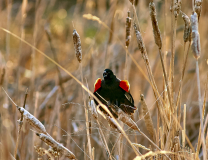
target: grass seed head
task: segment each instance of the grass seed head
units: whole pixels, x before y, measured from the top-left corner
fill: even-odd
[[[97,21],[99,24],[102,24],[102,20],[101,22],[100,18],[97,17],[92,15],[93,14],[84,14],[83,17],[89,20]]]
[[[198,19],[197,14],[198,13],[194,12],[193,13],[191,16],[191,23],[192,35],[191,33],[192,41],[192,51],[194,55],[194,56],[197,60],[200,56],[201,51],[200,44],[200,36],[198,30]]]
[[[182,17],[184,21],[185,25],[184,30],[184,35],[183,36],[184,42],[190,41],[191,40],[190,36],[191,38],[191,31],[190,20],[188,16],[184,13],[182,11]]]
[[[120,120],[134,130],[138,130],[138,128],[135,122],[126,114],[120,109],[118,111],[118,119]]]
[[[153,30],[155,42],[159,48],[160,50],[162,47],[162,43],[161,34],[159,29],[158,24],[156,17],[156,11],[154,2],[150,2],[149,5],[150,11],[150,15],[152,23]]]
[[[132,143],[133,145],[139,148],[141,148],[145,150],[150,151],[150,149],[145,147],[145,146],[142,145],[137,143]]]
[[[81,44],[81,40],[79,35],[77,31],[74,29],[73,32],[73,39],[75,52],[77,59],[79,62],[80,64],[82,60],[82,53]]]
[[[38,154],[39,156],[43,156],[47,153],[45,153],[45,149],[38,146],[34,146],[35,150]]]
[[[128,11],[128,17],[126,19],[126,46],[128,47],[130,43],[131,37],[131,24],[130,11]]]

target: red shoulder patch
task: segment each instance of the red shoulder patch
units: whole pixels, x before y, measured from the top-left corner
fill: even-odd
[[[130,88],[130,85],[128,81],[127,80],[124,80],[120,81],[120,82],[119,86],[124,90],[127,92],[129,92]]]
[[[94,84],[94,92],[96,92],[101,86],[101,78],[98,78]]]

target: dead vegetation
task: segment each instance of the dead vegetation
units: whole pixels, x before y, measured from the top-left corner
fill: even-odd
[[[147,1],[132,0],[114,1],[107,0],[103,1],[83,0],[60,1],[56,0],[52,1],[11,1],[0,2],[0,16],[1,20],[0,27],[0,103],[0,159],[89,159],[93,160],[112,159],[133,159],[137,160],[144,159],[171,159],[178,160],[201,159],[206,160],[208,156],[208,121],[207,102],[208,74],[207,35],[208,1],[195,0]],[[133,116],[128,116],[115,105],[111,105],[112,110],[119,116],[116,120],[103,104],[96,106],[92,100],[95,80],[102,77],[102,73],[105,68],[111,68],[119,79],[128,79],[131,85],[131,93],[134,98],[137,109]],[[99,106],[103,107],[107,114],[100,111]]]

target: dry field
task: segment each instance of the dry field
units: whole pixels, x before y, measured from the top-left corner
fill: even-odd
[[[67,0],[0,0],[0,160],[35,160],[48,159],[61,160],[65,159],[92,160],[131,160],[152,159],[163,160],[169,159],[174,160],[208,159],[208,102],[207,98],[208,82],[208,0]],[[129,117],[115,106],[110,106],[118,113],[118,119],[114,118],[111,113],[103,114],[93,103],[94,82],[98,78],[102,78],[102,74],[105,68],[111,68],[118,78],[128,80],[131,85],[130,91],[134,99],[137,109],[133,115]],[[105,110],[105,106],[101,105]]]

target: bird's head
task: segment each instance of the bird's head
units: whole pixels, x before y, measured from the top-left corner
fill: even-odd
[[[103,77],[105,81],[108,81],[112,80],[116,77],[113,72],[109,69],[105,69],[103,73]]]

